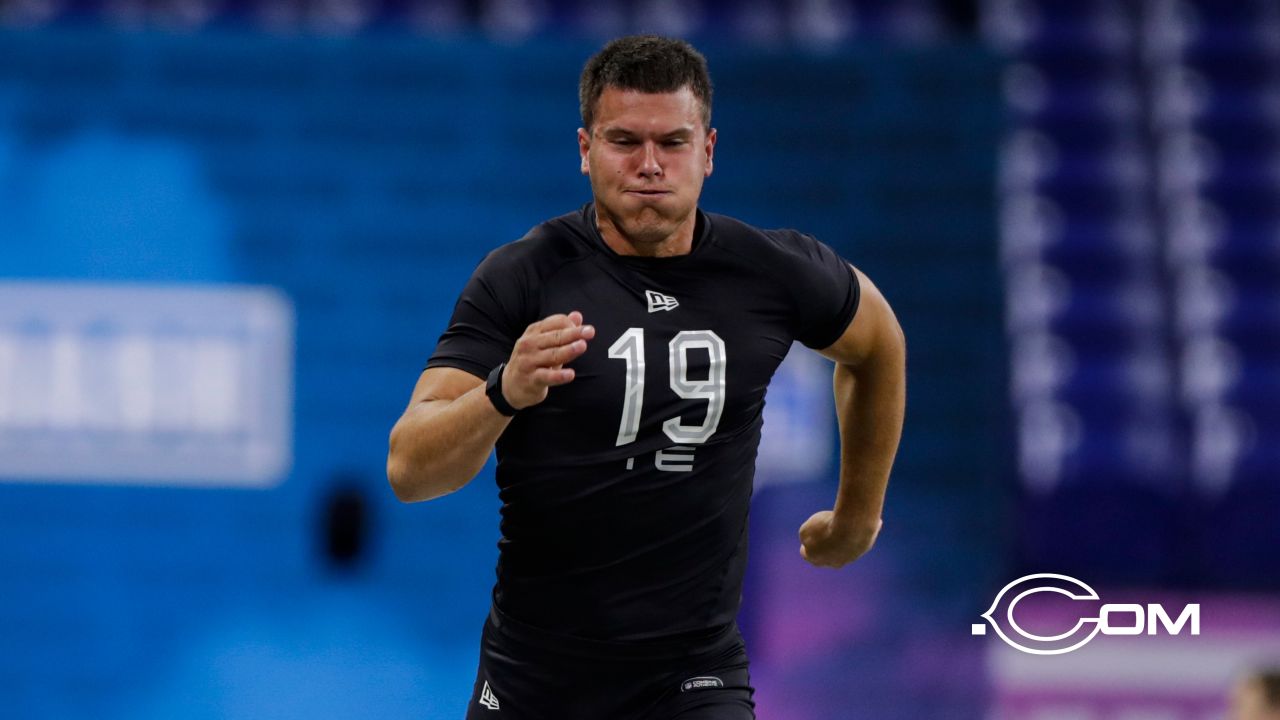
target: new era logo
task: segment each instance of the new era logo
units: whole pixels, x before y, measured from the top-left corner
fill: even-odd
[[[679,306],[678,301],[673,297],[647,289],[646,294],[649,313],[660,311],[670,311]]]
[[[499,702],[486,681],[485,680],[478,703],[490,710],[500,710]]]

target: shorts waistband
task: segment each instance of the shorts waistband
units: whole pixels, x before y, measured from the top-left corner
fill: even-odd
[[[532,626],[510,617],[495,606],[491,606],[488,620],[492,627],[503,635],[518,642],[534,646],[550,653],[595,659],[670,660],[692,657],[719,651],[742,641],[735,621],[718,627],[652,639],[627,641],[601,640],[557,633]]]

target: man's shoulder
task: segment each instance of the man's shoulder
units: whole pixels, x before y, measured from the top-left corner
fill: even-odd
[[[587,231],[579,212],[575,211],[545,221],[533,227],[520,238],[506,243],[492,250],[486,258],[485,263],[507,267],[518,266],[529,268],[543,268],[556,266],[588,254]]]
[[[810,255],[813,246],[822,244],[812,236],[791,228],[761,228],[728,215],[705,212],[717,235],[717,243],[729,251],[764,261],[789,257]]]

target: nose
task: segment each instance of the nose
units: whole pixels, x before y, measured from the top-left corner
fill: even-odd
[[[657,145],[654,141],[649,141],[644,143],[643,153],[639,170],[641,176],[646,177],[652,177],[661,176],[663,171],[657,157]]]

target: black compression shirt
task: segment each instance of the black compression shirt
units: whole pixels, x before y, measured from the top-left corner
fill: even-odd
[[[846,263],[827,246],[795,230],[762,231],[725,216],[699,212],[692,252],[672,258],[618,256],[604,243],[595,226],[594,206],[550,220],[486,256],[466,286],[427,367],[454,367],[482,377],[507,358],[528,325],[551,314],[578,310],[597,331],[586,352],[571,364],[577,375],[570,384],[552,388],[545,402],[518,413],[497,443],[497,481],[503,509],[494,603],[505,615],[556,633],[606,640],[639,640],[705,630],[732,622],[738,610],[746,561],[748,511],[766,387],[794,339],[816,349],[831,345],[850,323],[859,302],[858,282]]]

